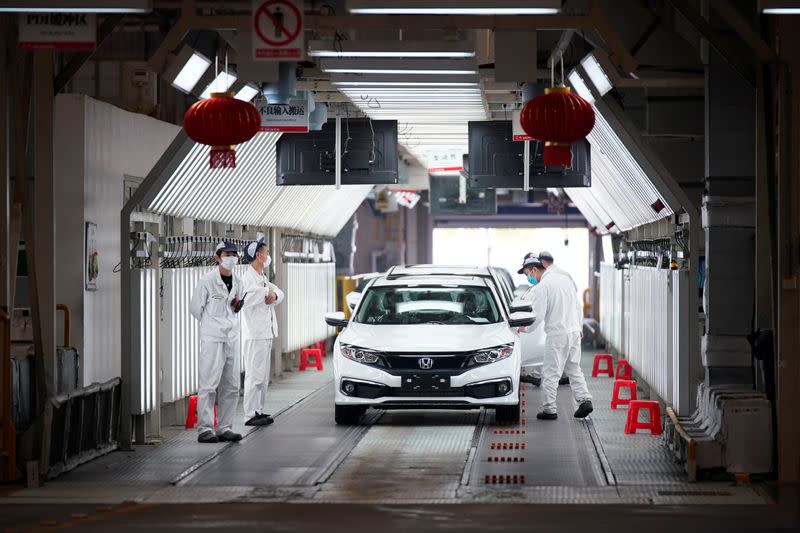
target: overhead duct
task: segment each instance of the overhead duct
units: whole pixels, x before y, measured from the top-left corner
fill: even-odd
[[[309,129],[312,131],[320,131],[328,119],[328,103],[316,103],[314,108],[309,117]]]
[[[288,104],[290,99],[296,97],[296,62],[280,62],[279,66],[278,81],[274,83],[264,83],[262,86],[262,93],[269,103],[274,104]]]

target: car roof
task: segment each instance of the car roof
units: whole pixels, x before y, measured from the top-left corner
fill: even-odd
[[[415,276],[443,275],[450,276],[487,277],[491,277],[491,273],[488,267],[470,266],[449,266],[441,265],[421,264],[419,265],[402,265],[391,267],[387,272],[387,279],[395,279],[400,277]]]
[[[455,285],[478,286],[487,286],[485,278],[477,276],[433,275],[419,275],[392,277],[388,276],[379,278],[375,280],[371,287],[392,286],[431,285],[442,285],[451,286]]]

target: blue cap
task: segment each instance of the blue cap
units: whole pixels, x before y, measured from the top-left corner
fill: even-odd
[[[246,258],[248,262],[252,262],[255,258],[255,254],[260,247],[266,240],[262,237],[257,240],[252,242],[245,248],[244,253]]]
[[[215,249],[215,255],[219,255],[224,252],[229,252],[238,253],[238,249],[236,245],[228,241],[222,241],[218,243]]]

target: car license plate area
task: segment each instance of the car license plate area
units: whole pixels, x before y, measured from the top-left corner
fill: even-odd
[[[421,373],[419,374],[407,374],[402,377],[401,390],[405,391],[420,392],[428,391],[435,392],[449,391],[451,387],[450,380],[450,376],[443,374],[436,373],[426,374]]]

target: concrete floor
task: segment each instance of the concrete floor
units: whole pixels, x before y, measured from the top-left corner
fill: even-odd
[[[197,445],[194,432],[168,427],[161,444],[138,447],[135,452],[114,452],[34,489],[12,490],[0,499],[0,527],[10,531],[50,531],[54,528],[93,531],[212,527],[220,532],[254,526],[283,531],[309,530],[350,531],[380,527],[386,531],[423,530],[437,531],[550,530],[580,527],[618,531],[621,523],[659,531],[684,527],[709,531],[799,531],[797,491],[728,483],[688,483],[680,465],[676,465],[657,436],[621,434],[626,412],[609,410],[610,378],[588,379],[597,410],[587,422],[572,419],[574,404],[568,387],[559,388],[559,421],[535,421],[542,391],[526,384],[523,420],[518,426],[496,426],[492,411],[370,411],[358,427],[337,427],[333,422],[330,364],[323,373],[296,373],[272,386],[270,411],[277,414],[275,425],[250,432],[240,444]],[[487,481],[493,476],[518,476],[503,485]],[[505,443],[507,450],[492,448]]]

